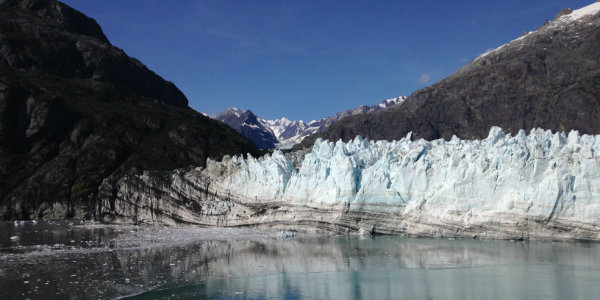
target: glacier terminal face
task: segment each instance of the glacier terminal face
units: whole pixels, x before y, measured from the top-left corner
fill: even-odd
[[[480,140],[410,140],[410,135],[398,141],[369,141],[358,137],[348,143],[317,140],[311,151],[293,161],[288,154],[278,151],[260,158],[225,157],[222,162],[209,160],[205,168],[175,171],[168,174],[147,172],[142,175],[123,178],[119,182],[103,184],[104,205],[96,209],[113,221],[174,224],[179,222],[223,226],[253,226],[292,230],[319,230],[336,232],[398,234],[439,237],[464,237],[526,239],[569,239],[600,240],[600,136],[580,135],[575,131],[565,134],[535,129],[527,135],[523,130],[513,137],[494,126],[486,139]]]

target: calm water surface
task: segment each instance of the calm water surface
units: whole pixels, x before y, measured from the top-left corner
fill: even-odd
[[[18,223],[0,222],[0,299],[316,299],[597,299],[600,294],[600,243],[534,242],[428,239],[417,239],[383,236],[365,239],[354,237],[299,234],[294,239],[278,239],[276,233],[244,229],[204,228],[176,228],[133,226],[80,225],[69,223]]]

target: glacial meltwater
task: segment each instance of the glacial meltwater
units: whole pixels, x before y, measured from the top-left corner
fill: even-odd
[[[365,238],[342,235],[288,234],[248,229],[116,225],[87,225],[65,222],[27,222],[0,222],[0,299],[316,299],[591,299],[600,296],[600,244],[584,242],[422,239],[391,236],[380,236]]]

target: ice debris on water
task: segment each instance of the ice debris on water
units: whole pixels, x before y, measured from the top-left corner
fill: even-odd
[[[10,239],[12,241],[16,241],[20,240],[20,237],[15,235],[16,236],[11,236]]]
[[[277,234],[277,239],[282,240],[292,239],[296,237],[296,232],[294,231],[279,231]]]

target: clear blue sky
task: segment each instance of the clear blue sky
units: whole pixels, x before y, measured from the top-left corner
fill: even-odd
[[[173,82],[184,92],[193,108],[214,115],[231,106],[251,110],[263,118],[316,119],[363,104],[375,104],[387,98],[410,94],[451,74],[463,65],[488,49],[497,47],[519,36],[526,30],[534,30],[553,17],[564,7],[579,8],[595,2],[570,0],[440,1],[275,1],[110,0],[68,0],[64,2],[97,20],[112,43],[138,59],[164,78]]]

